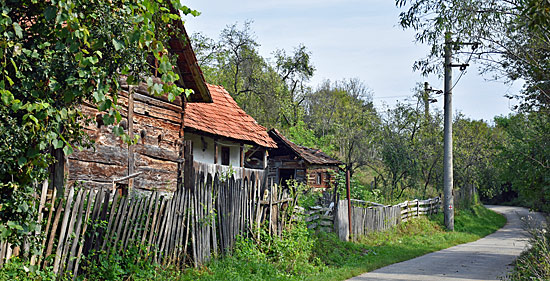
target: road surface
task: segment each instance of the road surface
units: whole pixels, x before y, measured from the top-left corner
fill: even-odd
[[[488,208],[506,216],[507,224],[496,232],[474,242],[463,244],[419,257],[414,259],[384,267],[368,273],[349,279],[354,281],[377,280],[497,280],[511,270],[511,265],[527,245],[527,237],[520,217],[530,216],[537,221],[544,221],[541,214],[529,212],[527,208],[503,206],[485,206]]]

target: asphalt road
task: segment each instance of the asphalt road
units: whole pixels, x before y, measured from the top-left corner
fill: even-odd
[[[498,280],[511,270],[511,265],[519,255],[527,246],[527,239],[521,218],[529,216],[533,219],[540,222],[544,220],[541,214],[529,212],[527,208],[503,206],[485,206],[488,208],[506,216],[507,224],[502,228],[494,233],[474,242],[463,244],[419,257],[414,259],[384,267],[368,273],[349,279],[354,281],[369,280],[487,280]]]

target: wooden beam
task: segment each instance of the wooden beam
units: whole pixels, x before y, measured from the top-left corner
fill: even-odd
[[[133,126],[134,104],[134,98],[133,94],[134,88],[133,86],[129,86],[128,109],[128,134],[131,141],[133,141],[134,137]],[[134,151],[134,145],[130,144],[128,148],[128,175],[133,175],[135,166]],[[134,182],[134,178],[132,177],[128,179],[128,189],[132,189]]]
[[[217,139],[214,139],[214,153],[215,151],[214,160],[214,164],[218,164],[218,160],[219,148],[217,141]]]
[[[193,190],[194,184],[193,175],[194,171],[193,166],[194,159],[193,154],[193,148],[192,141],[188,140],[184,142],[184,158],[185,160],[184,165],[184,169],[183,174],[184,172],[184,178],[183,183],[186,190]]]
[[[54,150],[53,155],[56,162],[54,163],[53,172],[53,185],[54,187],[57,191],[57,195],[59,198],[63,198],[64,194],[64,185],[65,163],[65,159],[63,150],[60,148]]]
[[[244,146],[242,143],[240,146],[240,167],[244,167]]]

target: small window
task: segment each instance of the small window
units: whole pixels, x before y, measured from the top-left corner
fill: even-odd
[[[322,173],[318,172],[320,173],[317,173],[316,179],[316,183],[317,185],[321,185],[322,183]]]
[[[223,147],[222,145],[221,150],[221,164],[224,165],[229,165],[230,161],[230,148],[228,147]]]

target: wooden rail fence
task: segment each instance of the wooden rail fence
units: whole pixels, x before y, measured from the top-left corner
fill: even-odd
[[[349,238],[356,239],[371,232],[386,230],[402,222],[404,222],[412,218],[437,213],[440,208],[440,198],[433,198],[426,200],[420,200],[408,201],[392,206],[386,206],[375,203],[357,200],[352,200],[351,217],[351,236],[349,232],[348,205],[347,200],[339,200],[336,209],[334,221],[334,227],[338,234],[341,240],[349,240]]]

